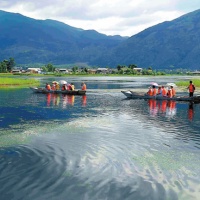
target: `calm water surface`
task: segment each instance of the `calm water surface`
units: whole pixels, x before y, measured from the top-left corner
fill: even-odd
[[[94,78],[81,78],[71,78],[66,81],[73,82],[78,89],[83,79],[89,88],[86,96],[66,96],[50,94],[35,94],[28,88],[16,90],[0,90],[0,200],[7,200],[80,200],[141,200],[174,200],[178,199],[183,200],[200,199],[200,104],[195,104],[149,100],[128,100],[120,91],[125,89],[144,88],[153,80],[159,83],[174,82],[169,78],[159,78],[150,80],[149,78],[112,78],[108,77]],[[53,80],[41,78],[42,85]]]

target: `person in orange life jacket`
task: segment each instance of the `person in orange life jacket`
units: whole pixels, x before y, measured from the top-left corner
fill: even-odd
[[[152,87],[153,92],[153,96],[156,96],[157,92],[157,91],[154,85],[153,84],[153,89]]]
[[[167,97],[172,98],[172,91],[169,87],[167,94]]]
[[[71,84],[67,84],[67,90],[72,90]]]
[[[66,84],[63,84],[61,89],[62,91],[67,90],[67,88]]]
[[[86,90],[87,88],[86,89],[86,84],[84,82],[80,85],[82,86],[82,90]]]
[[[153,96],[153,91],[151,86],[150,86],[148,92],[146,93],[148,94],[146,95]]]
[[[165,87],[163,85],[162,88],[162,96],[166,96],[167,95],[167,91]]]
[[[53,83],[51,88],[52,90],[56,90],[56,86],[55,83]]]
[[[175,88],[174,90],[173,86],[169,86],[171,87],[172,95],[172,97],[175,97],[176,93]]]
[[[161,86],[158,86],[158,90],[157,95],[162,95],[162,90]]]
[[[47,82],[45,87],[46,89],[47,90],[51,90],[51,87]]]
[[[193,97],[194,92],[195,88],[194,83],[193,85],[192,81],[190,81],[190,84],[187,89],[189,89],[189,97]]]

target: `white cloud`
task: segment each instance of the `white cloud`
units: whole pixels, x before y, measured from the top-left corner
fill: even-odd
[[[0,5],[0,9],[3,10],[20,13],[26,16],[38,19],[52,19],[57,20],[78,28],[89,29],[93,29],[108,35],[115,35],[117,34],[130,36],[139,32],[151,26],[165,21],[174,19],[188,12],[196,10],[200,8],[200,1],[198,0],[134,0],[112,0],[114,1],[100,0],[96,1],[92,0],[42,0],[38,1],[32,0],[1,0]]]

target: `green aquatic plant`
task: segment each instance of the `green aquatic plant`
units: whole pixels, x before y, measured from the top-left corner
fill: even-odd
[[[186,80],[188,81],[182,81],[176,82],[177,87],[178,86],[182,86],[187,87],[189,86],[189,81],[191,80]],[[192,81],[195,86],[196,87],[200,87],[200,80],[198,79],[192,79]]]
[[[184,151],[180,152],[175,151],[171,150],[173,151],[168,151],[164,153],[156,152],[152,153],[154,154],[147,153],[149,152],[146,153],[142,156],[138,157],[134,157],[133,160],[134,160],[141,166],[146,167],[153,166],[162,170],[173,171],[171,172],[182,169],[181,170],[186,172],[186,173],[191,175],[195,175],[193,172],[196,167],[198,162],[194,162],[196,161],[195,153],[188,152]]]
[[[1,88],[8,87],[16,87],[25,86],[32,85],[36,86],[40,85],[40,81],[32,78],[25,79],[13,78],[1,77],[0,82],[0,86]]]

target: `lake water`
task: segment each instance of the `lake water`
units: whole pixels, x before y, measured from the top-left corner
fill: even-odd
[[[146,88],[153,81],[163,84],[169,82],[174,82],[174,78],[143,78],[137,77],[133,78],[101,77],[83,78],[68,78],[67,82],[74,82],[76,88],[79,88],[82,81],[86,82],[88,89],[86,96],[67,96],[48,94],[35,94],[28,88],[13,90],[0,90],[0,200],[7,200],[80,200],[166,200],[187,200],[200,199],[200,104],[190,104],[186,102],[173,102],[149,100],[150,101],[127,99],[120,90]],[[41,78],[42,85],[55,80],[52,78]]]

